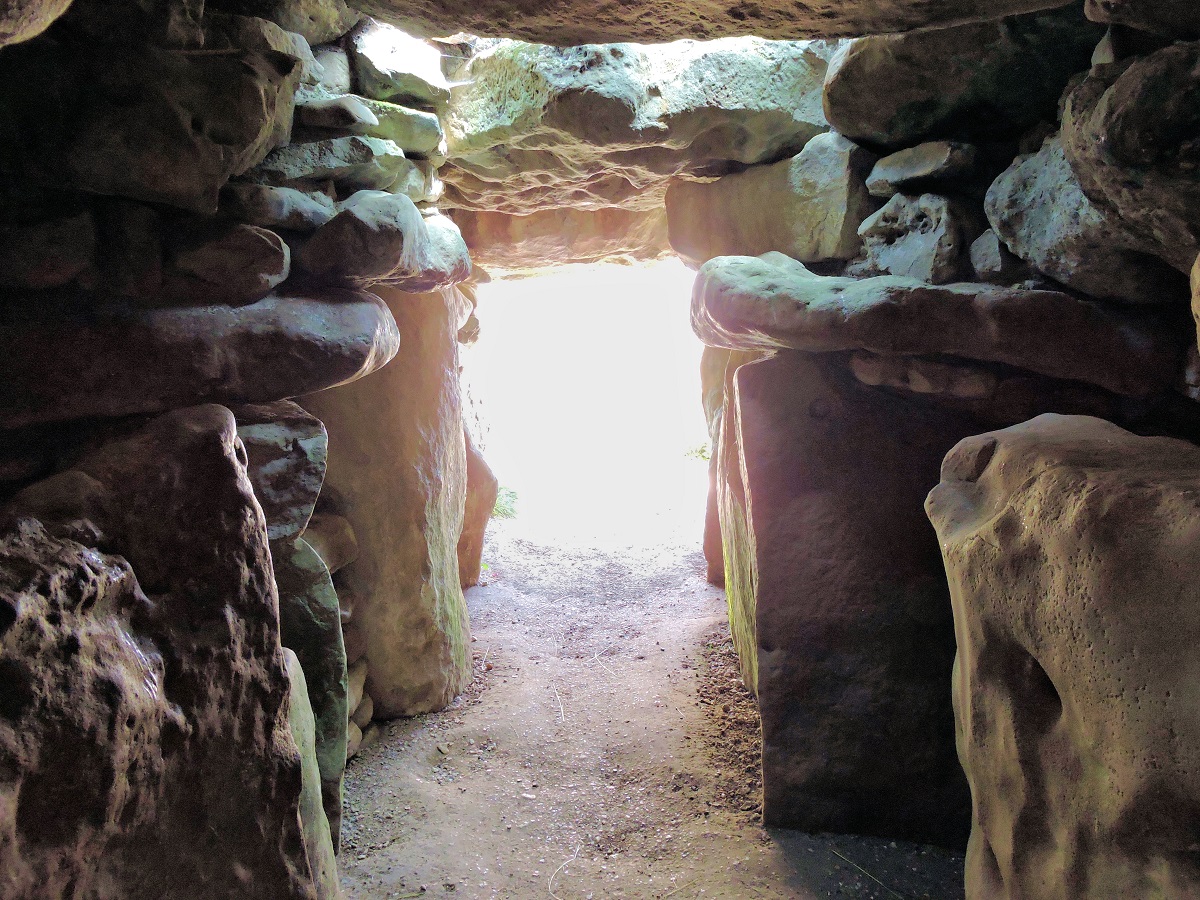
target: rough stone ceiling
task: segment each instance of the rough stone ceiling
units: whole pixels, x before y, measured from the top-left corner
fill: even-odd
[[[748,34],[775,40],[894,32],[984,20],[1068,5],[1064,0],[599,0],[363,0],[351,0],[351,5],[417,35],[445,36],[462,31],[481,35],[511,37],[547,44],[568,45],[602,42],[661,42],[683,38],[706,39]]]

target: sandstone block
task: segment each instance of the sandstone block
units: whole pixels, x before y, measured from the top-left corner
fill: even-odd
[[[270,296],[251,305],[114,311],[105,317],[75,308],[65,310],[45,304],[34,313],[27,307],[0,315],[0,380],[8,386],[0,400],[0,422],[10,428],[41,422],[143,414],[206,401],[241,403],[270,402],[345,383],[378,369],[396,354],[399,340],[394,319],[378,297],[363,292],[328,290],[318,297]]]
[[[4,844],[0,880],[6,896],[51,900],[79,890],[102,900],[149,900],[166,896],[291,898],[316,896],[300,825],[301,762],[287,724],[289,682],[279,641],[277,597],[263,516],[246,475],[232,414],[218,406],[205,406],[168,413],[80,458],[72,469],[29,487],[4,506],[0,518],[17,524],[3,534],[5,608],[18,611],[3,631],[6,701],[5,795],[18,799],[4,808],[4,831],[16,838]],[[34,518],[88,543],[53,537]]]
[[[977,234],[978,224],[963,205],[934,194],[915,196],[896,194],[878,211],[863,221],[858,231],[864,242],[866,258],[851,264],[846,274],[861,275],[894,275],[912,278],[930,284],[944,284],[960,280],[969,246]]]
[[[752,656],[763,732],[764,821],[811,831],[856,832],[956,845],[965,837],[970,806],[966,786],[955,759],[947,675],[953,655],[954,637],[935,534],[924,526],[920,507],[946,449],[979,426],[972,420],[861,387],[835,361],[783,351],[773,358],[740,366],[733,377],[734,416],[725,416],[723,455],[720,469],[744,511],[744,520],[721,518],[726,544],[726,571],[734,633],[744,663]]]
[[[877,162],[866,182],[869,193],[873,196],[887,199],[898,192],[919,193],[959,183],[969,178],[975,173],[978,150],[974,145],[952,141],[935,141],[902,150],[884,157]]]
[[[838,135],[829,133],[814,137],[798,155],[778,163],[757,167],[707,183],[674,181],[667,193],[668,228],[672,247],[685,258],[699,262],[730,254],[755,255],[775,250],[806,262],[852,259],[862,247],[857,228],[880,206],[868,193],[864,182],[877,157]]]
[[[436,214],[425,216],[407,196],[382,192],[360,191],[340,205],[340,212],[313,235],[296,256],[298,266],[314,276],[332,280],[346,280],[362,286],[385,284],[404,290],[431,290],[466,280],[470,275],[471,261],[460,231],[447,217]]]
[[[702,266],[693,292],[692,327],[706,344],[737,349],[769,350],[784,347],[814,352],[861,349],[884,353],[943,354],[984,361],[1005,363],[1053,378],[1082,381],[1119,394],[1141,397],[1166,391],[1180,369],[1185,337],[1174,318],[1097,304],[1064,293],[973,284],[934,286],[895,276],[855,279],[814,275],[800,263],[776,252],[757,257],[723,257]],[[1070,335],[1073,353],[1063,353],[1063,335]]]
[[[1042,119],[1054,120],[1057,103],[1071,76],[1088,68],[1092,52],[1104,31],[1084,19],[1078,2],[1060,8],[1006,19],[999,14],[990,21],[906,34],[877,34],[848,43],[831,63],[825,86],[825,115],[833,128],[851,139],[875,146],[899,148],[935,139],[976,140],[1015,137]]]
[[[1186,292],[1185,279],[1164,262],[1142,251],[1145,244],[1129,236],[1127,227],[1110,213],[1092,203],[1084,193],[1058,138],[1051,138],[1035,155],[1021,157],[992,184],[987,194],[985,209],[993,229],[1009,250],[1041,272],[1070,287],[1099,298],[1135,303],[1158,303],[1180,299]]]
[[[1200,154],[1195,143],[1177,124],[1200,113],[1200,43],[1177,43],[1144,58],[1127,60],[1095,69],[1066,97],[1061,138],[1067,159],[1078,176],[1084,193],[1102,209],[1114,215],[1135,241],[1182,272],[1188,273],[1200,248],[1200,184],[1194,176]]]
[[[460,584],[465,589],[478,584],[480,579],[485,532],[498,496],[499,483],[471,436],[469,429],[464,428],[464,438],[466,453],[466,495],[463,527],[457,545]]]
[[[387,288],[380,288],[405,335],[407,351],[369,380],[305,398],[304,406],[324,422],[335,450],[329,461],[327,483],[343,502],[340,511],[353,526],[361,555],[338,575],[342,603],[354,602],[353,619],[367,640],[368,692],[374,700],[376,717],[391,718],[441,708],[463,689],[471,677],[467,612],[459,581],[457,546],[463,519],[466,478],[459,391],[456,332],[458,315],[440,294],[409,295]]]
[[[966,866],[968,898],[1065,897],[1077,898],[1186,897],[1200,892],[1200,880],[1189,856],[1200,789],[1195,762],[1194,690],[1200,671],[1192,648],[1200,635],[1190,571],[1200,532],[1200,450],[1180,440],[1138,437],[1099,419],[1044,415],[1018,426],[963,440],[948,456],[926,507],[940,537],[950,584],[958,645],[953,685],[960,758],[972,786],[974,813]]]
[[[410,101],[436,108],[444,107],[450,97],[450,86],[442,72],[440,55],[435,47],[424,41],[406,34],[393,26],[368,19],[350,36],[349,51],[355,81],[362,93],[373,99],[396,102]]]
[[[220,211],[225,217],[267,229],[280,229],[302,232],[314,231],[337,214],[334,202],[325,193],[305,192],[290,188],[240,182],[228,184],[221,194]]]
[[[11,85],[38,83],[39,91],[9,91],[0,107],[0,133],[13,136],[0,146],[0,169],[7,175],[63,189],[118,196],[210,214],[217,210],[219,190],[233,176],[244,172],[289,138],[299,69],[295,58],[272,50],[197,54],[142,47],[136,52],[111,53],[61,44],[41,42],[13,48],[0,59],[0,80]]]

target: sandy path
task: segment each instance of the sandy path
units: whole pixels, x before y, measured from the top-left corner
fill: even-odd
[[[739,689],[724,641],[724,594],[703,582],[703,560],[693,547],[680,545],[607,551],[560,547],[523,540],[514,522],[493,522],[485,555],[487,585],[469,591],[478,682],[450,711],[393,724],[349,765],[342,867],[347,896],[353,900],[420,897],[589,898],[961,898],[961,858],[938,850],[851,837],[812,836],[760,828],[757,818],[757,763],[752,704]]]

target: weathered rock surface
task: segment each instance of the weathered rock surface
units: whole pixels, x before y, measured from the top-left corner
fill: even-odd
[[[609,206],[647,210],[659,207],[671,175],[720,175],[742,165],[770,162],[795,154],[814,136],[828,130],[821,107],[821,87],[834,44],[827,42],[771,42],[750,38],[707,43],[683,42],[651,47],[623,44],[562,48],[498,41],[470,59],[453,94],[447,127],[448,151],[452,164],[445,172],[450,206],[523,215],[553,207],[592,209]]]
[[[442,72],[440,55],[435,47],[390,25],[367,19],[352,35],[348,46],[354,79],[361,93],[375,100],[424,104],[434,108],[444,107],[450,97],[450,86]]]
[[[320,795],[323,801],[324,815],[334,848],[338,848],[342,810],[342,782],[346,759],[348,700],[347,664],[341,627],[339,602],[329,571],[322,560],[304,538],[272,542],[271,553],[279,594],[280,639],[285,646],[294,651],[305,671],[308,700],[314,720],[314,753],[318,769]]]
[[[1071,76],[1089,68],[1091,54],[1104,32],[1084,19],[1078,1],[1057,10],[1020,17],[902,35],[872,35],[847,44],[830,64],[824,99],[826,117],[834,129],[852,139],[873,145],[898,148],[934,139],[975,140],[1015,137],[1042,119],[1055,120],[1056,105]]]
[[[949,576],[958,643],[953,685],[960,757],[976,800],[965,874],[968,897],[1186,897],[1200,892],[1200,878],[1191,858],[1200,789],[1197,773],[1193,691],[1200,673],[1192,649],[1200,634],[1190,573],[1200,531],[1200,450],[1180,440],[1138,437],[1098,419],[1045,415],[1018,426],[965,440],[950,453],[926,508],[939,533]]]
[[[864,242],[866,255],[864,260],[854,262],[846,274],[863,275],[888,274],[907,277],[931,284],[944,284],[959,280],[965,274],[968,248],[978,233],[979,225],[966,207],[942,196],[931,194],[916,196],[896,194],[878,211],[863,221],[858,231]]]
[[[78,460],[72,469],[26,489],[5,506],[2,547],[6,621],[3,637],[4,697],[0,735],[5,760],[1,884],[5,896],[50,900],[75,892],[106,900],[181,897],[315,898],[300,826],[301,762],[288,728],[288,679],[279,642],[277,601],[264,520],[247,478],[231,412],[215,405],[174,411]]]
[[[466,453],[466,492],[463,525],[457,547],[460,585],[465,589],[477,585],[480,579],[484,538],[487,525],[497,500],[499,483],[471,436],[469,429],[464,428],[464,438]]]
[[[1179,39],[1194,40],[1200,37],[1200,11],[1191,0],[1087,0],[1085,7],[1087,17],[1095,22],[1125,25],[1141,30],[1153,31]]]
[[[800,263],[776,252],[756,258],[726,256],[702,266],[693,292],[692,327],[706,344],[737,349],[771,350],[784,347],[815,352],[862,349],[885,353],[940,354],[1005,363],[1055,378],[1087,382],[1119,394],[1142,396],[1166,391],[1182,366],[1184,336],[1172,317],[1108,307],[1055,291],[1015,289],[975,284],[930,285],[894,276],[859,279],[815,276]],[[1071,336],[1072,353],[1063,353],[1063,335]]]
[[[197,54],[142,47],[136,53],[92,51],[44,40],[9,49],[0,59],[0,80],[9,85],[38,84],[38,90],[7,90],[0,104],[0,172],[60,189],[75,189],[169,205],[203,213],[216,212],[219,190],[229,178],[247,170],[289,137],[300,68],[295,58],[272,50]]]
[[[360,191],[341,204],[337,215],[318,230],[297,254],[297,265],[313,276],[368,286],[386,284],[407,291],[429,291],[466,280],[471,272],[470,256],[458,228],[448,217],[436,214],[425,215],[407,196],[382,192]]]
[[[933,141],[899,151],[880,159],[872,170],[865,184],[871,196],[886,198],[901,192],[920,193],[956,185],[974,174],[977,164],[978,150],[974,145],[951,141]]]
[[[1142,59],[1129,60],[1095,69],[1069,94],[1064,107],[1062,138],[1067,159],[1077,174],[1085,194],[1102,209],[1115,215],[1135,240],[1180,271],[1189,273],[1200,248],[1200,182],[1194,173],[1200,161],[1200,147],[1185,123],[1200,114],[1200,43],[1177,43]]]
[[[869,0],[795,0],[733,5],[715,0],[683,0],[586,3],[574,0],[549,8],[536,0],[520,0],[515,4],[506,0],[356,0],[359,7],[414,34],[441,36],[462,33],[499,35],[561,45],[623,40],[650,43],[688,38],[705,39],[751,34],[769,38],[791,38],[872,34],[983,20],[1050,7],[1062,0],[894,0],[885,4]]]
[[[305,532],[323,484],[328,454],[328,441],[325,429],[320,421],[292,402],[281,401],[269,404],[239,406],[234,408],[238,434],[246,453],[248,474],[267,521],[269,541],[293,540]]]
[[[676,252],[697,263],[727,254],[760,254],[775,250],[806,262],[852,259],[862,247],[857,228],[880,206],[868,193],[864,182],[877,157],[839,135],[826,133],[811,140],[799,154],[789,160],[758,167],[708,183],[673,181],[666,198],[670,242]]]
[[[387,190],[415,167],[405,156],[402,149],[393,142],[362,135],[350,135],[316,141],[290,144],[273,151],[247,174],[247,178],[256,183],[279,186],[306,187],[332,180],[343,195],[359,190]]]
[[[1013,253],[1053,279],[1094,297],[1134,303],[1157,303],[1182,299],[1186,294],[1186,280],[1157,258],[1140,251],[1139,242],[1129,236],[1127,227],[1119,219],[1093,204],[1084,193],[1057,137],[1046,141],[1039,153],[1018,158],[992,185],[987,194],[985,209],[993,229]]]
[[[302,767],[302,788],[300,798],[300,818],[303,830],[305,847],[318,900],[338,900],[341,896],[338,880],[334,846],[322,802],[321,783],[316,750],[316,723],[308,698],[308,690],[303,669],[298,658],[290,649],[284,648],[283,652],[291,687],[288,705],[289,724],[293,738],[299,750]]]
[[[0,14],[0,46],[16,43],[32,39],[41,33],[70,6],[72,0],[10,0]]]
[[[76,215],[24,225],[0,225],[0,286],[10,289],[48,289],[66,285],[85,273],[94,265],[96,249],[96,228],[93,216],[85,210]]]
[[[254,225],[236,224],[231,226],[201,230],[180,236],[168,249],[166,263],[171,268],[165,273],[164,292],[172,301],[198,305],[209,303],[248,304],[266,297],[289,276],[291,263],[290,248],[277,233]]]
[[[987,283],[1013,285],[1026,281],[1032,277],[1033,271],[1029,265],[1011,252],[994,230],[989,228],[972,243],[969,252],[971,266],[977,280]]]
[[[220,210],[223,215],[241,222],[267,229],[282,229],[301,232],[312,232],[327,222],[337,213],[334,201],[324,194],[316,192],[303,192],[292,188],[246,183],[235,183],[227,186],[221,193]]]
[[[368,686],[378,717],[389,718],[441,708],[463,689],[471,677],[467,613],[459,581],[457,546],[462,526],[466,478],[458,379],[457,314],[440,294],[409,295],[387,288],[380,288],[405,336],[406,348],[390,366],[357,383],[305,398],[303,405],[325,423],[333,449],[326,480],[343,502],[342,513],[352,524],[360,551],[358,560],[339,572],[339,583],[357,596],[353,616],[367,640]]]
[[[740,366],[733,378],[737,423],[727,416],[724,427],[737,443],[740,489],[745,502],[745,531],[726,529],[726,541],[741,545],[726,557],[727,579],[747,587],[731,607],[741,654],[755,657],[763,736],[764,822],[812,831],[856,832],[956,845],[965,837],[970,805],[965,782],[956,763],[946,676],[954,651],[954,636],[936,537],[921,516],[921,499],[937,478],[938,465],[947,448],[979,426],[972,420],[862,388],[835,361],[784,351],[771,359]],[[722,459],[722,473],[728,478],[732,459]]]
[[[357,559],[359,553],[356,536],[350,523],[342,516],[330,513],[315,512],[310,519],[304,533],[304,539],[320,557],[332,574]]]
[[[0,421],[7,428],[42,422],[151,413],[205,401],[252,403],[275,401],[344,383],[376,370],[396,354],[399,338],[392,315],[378,297],[363,292],[328,290],[320,298],[272,295],[247,307],[222,306],[139,310],[122,309],[99,315],[82,304],[53,309],[49,303],[8,305],[0,314],[0,380],[7,386],[0,399]]]
[[[671,252],[667,236],[667,220],[662,208],[647,211],[605,207],[593,210],[555,208],[523,215],[467,210],[453,210],[452,215],[470,252],[473,265],[489,272],[535,272],[552,266],[576,263],[623,262],[657,259]]]
[[[209,4],[217,8],[228,8],[245,15],[256,16],[274,22],[287,31],[299,34],[314,44],[332,41],[350,31],[362,19],[362,14],[351,8],[342,0],[216,0],[208,0]]]

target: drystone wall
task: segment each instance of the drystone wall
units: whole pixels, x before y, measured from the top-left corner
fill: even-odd
[[[337,854],[345,761],[379,730],[372,720],[442,706],[470,676],[457,554],[468,482],[457,392],[457,330],[471,306],[453,287],[472,271],[458,227],[438,211],[448,88],[436,49],[333,0],[240,3],[187,0],[78,0],[7,8],[0,54],[0,259],[0,679],[0,896],[17,898],[338,897]],[[381,518],[406,523],[426,507],[417,481],[441,486],[435,530],[414,529],[405,556],[384,585],[363,576],[395,559],[376,543]],[[363,415],[405,436],[404,457],[359,452],[341,427],[360,384],[373,402]],[[432,590],[424,641],[366,646],[353,623],[413,615]],[[374,483],[369,503],[340,484],[346,470]],[[292,400],[329,412],[330,428]],[[391,392],[390,386],[430,384],[437,389]],[[398,469],[415,475],[406,485],[386,477]],[[475,493],[488,490],[477,460]],[[432,576],[420,551],[439,556]]]

